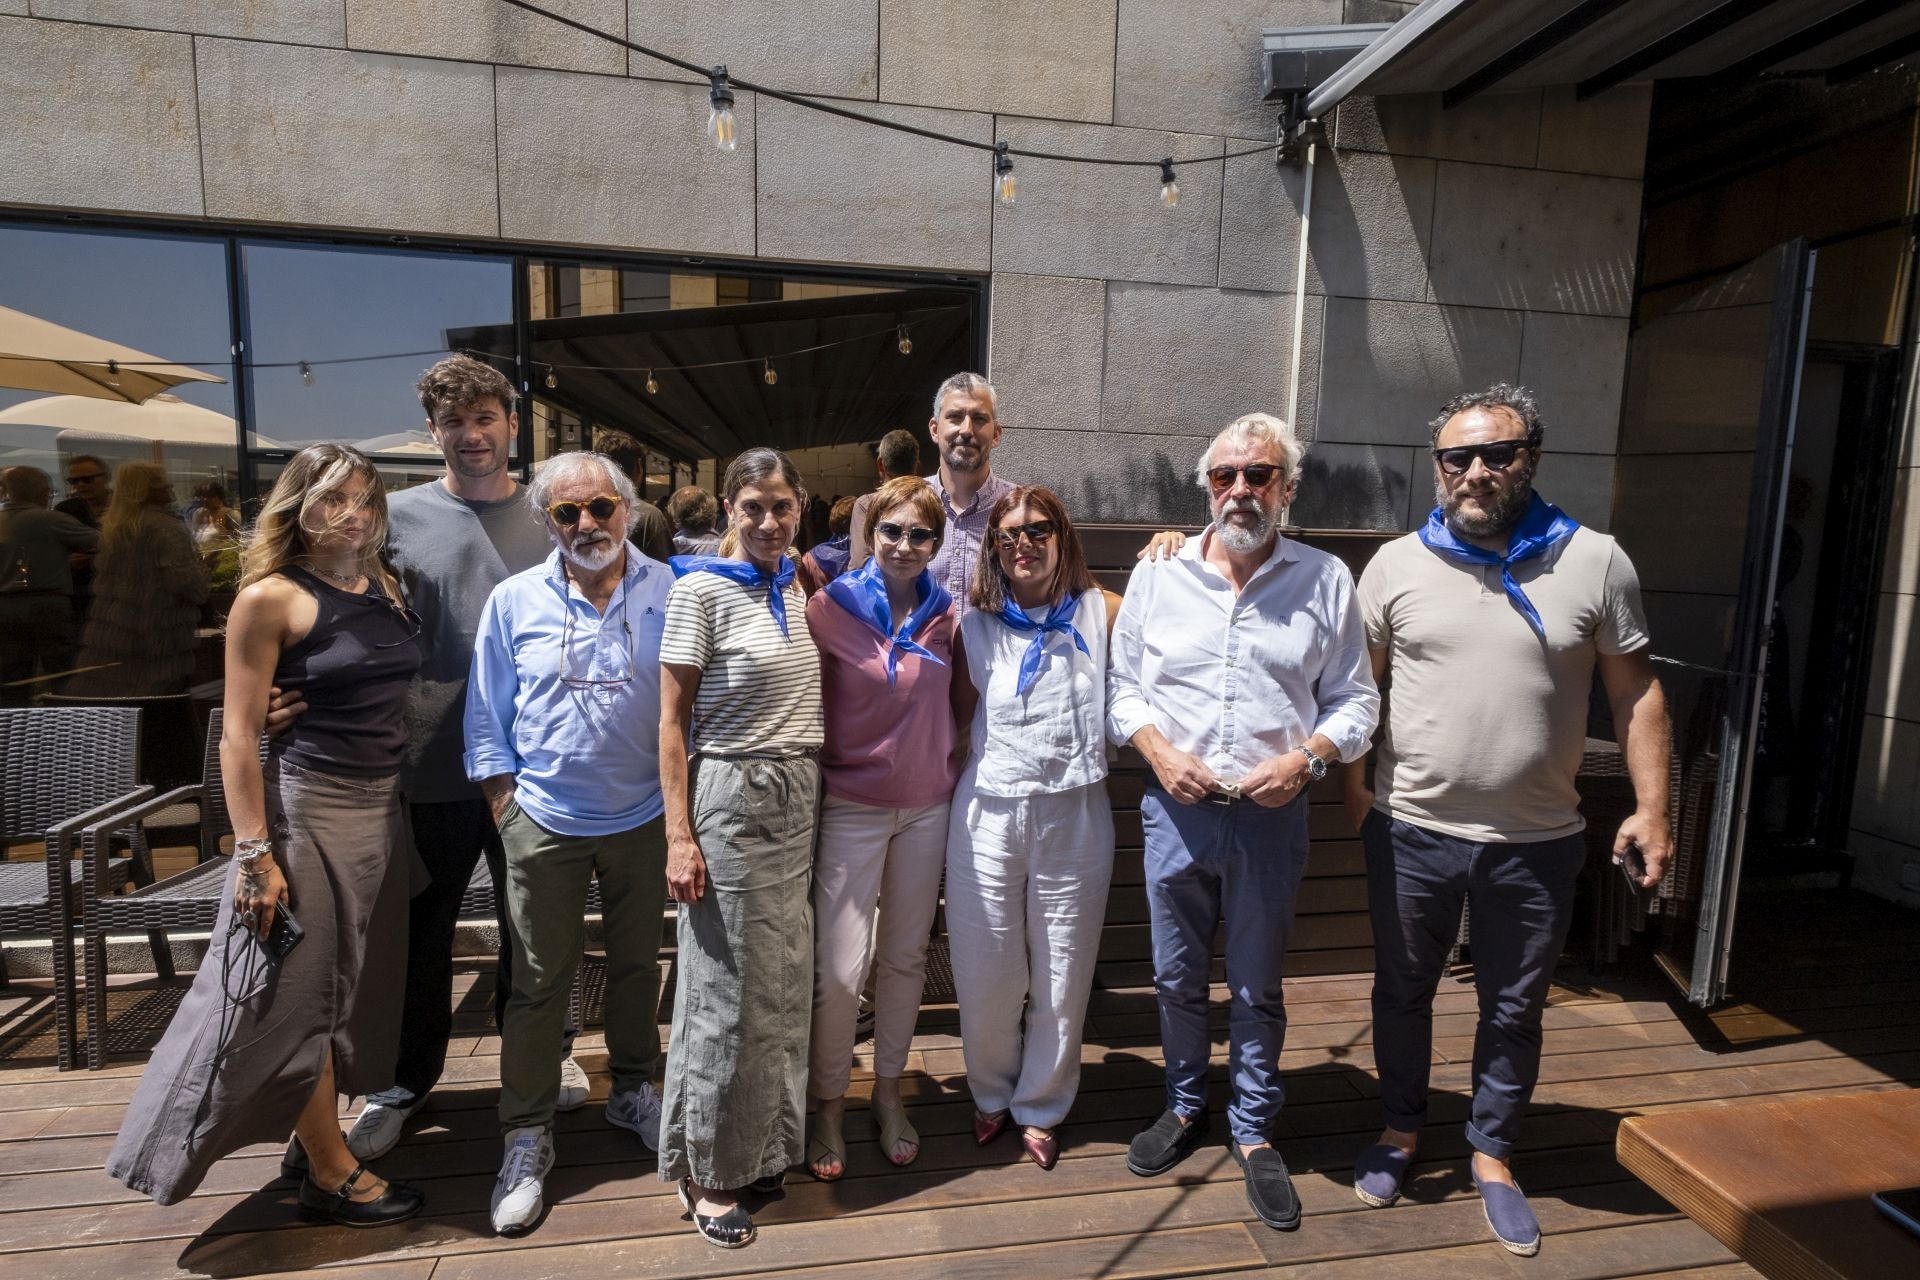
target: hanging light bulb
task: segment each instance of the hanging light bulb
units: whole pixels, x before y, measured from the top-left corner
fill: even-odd
[[[723,152],[733,152],[737,146],[733,106],[736,100],[730,86],[726,65],[720,64],[712,68],[710,97],[711,109],[707,125],[707,135]]]
[[[121,385],[119,378],[119,366],[117,360],[111,359],[108,362],[108,371],[107,386],[118,389]]]
[[[777,384],[777,374],[769,360],[763,360],[763,382],[767,385],[771,386]]]
[[[544,385],[549,389],[555,389],[558,385],[557,377],[553,367],[549,366],[547,373],[544,380]]]
[[[899,351],[903,356],[912,354],[913,345],[906,326],[901,324],[898,328],[898,337],[897,346]]]
[[[314,378],[312,369],[309,363],[302,360],[299,364],[300,373],[304,384],[310,387],[314,382]]]
[[[657,394],[659,389],[659,384],[652,370],[648,370],[645,386],[646,391],[650,394]]]
[[[1016,193],[1016,182],[1008,142],[1002,141],[996,144],[994,168],[997,178],[997,191],[998,199],[1002,204],[1011,205],[1015,203]]]
[[[1170,157],[1160,161],[1162,181],[1160,196],[1162,203],[1169,209],[1176,207],[1179,200],[1179,190],[1175,177],[1173,162]]]

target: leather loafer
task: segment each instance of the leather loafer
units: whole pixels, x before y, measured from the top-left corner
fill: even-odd
[[[1250,1154],[1243,1154],[1239,1143],[1230,1138],[1228,1145],[1234,1159],[1244,1171],[1249,1204],[1263,1223],[1276,1230],[1293,1230],[1299,1226],[1301,1214],[1300,1204],[1283,1161],[1277,1151],[1269,1146],[1256,1147]]]
[[[378,1227],[410,1218],[420,1213],[424,1205],[424,1196],[414,1188],[390,1181],[381,1196],[369,1202],[356,1202],[351,1197],[356,1183],[366,1171],[364,1164],[358,1165],[334,1192],[326,1191],[313,1182],[310,1175],[302,1181],[299,1191],[299,1204],[304,1211],[337,1225],[353,1227]]]
[[[1130,1171],[1140,1176],[1155,1176],[1166,1172],[1182,1161],[1207,1138],[1210,1128],[1209,1114],[1203,1111],[1182,1124],[1178,1114],[1169,1108],[1151,1126],[1134,1137],[1130,1144],[1126,1163]]]

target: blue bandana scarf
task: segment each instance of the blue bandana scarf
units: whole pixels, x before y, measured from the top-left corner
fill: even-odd
[[[788,632],[784,590],[796,577],[796,568],[793,562],[783,555],[777,572],[770,577],[761,569],[752,563],[719,556],[692,555],[671,557],[669,564],[676,578],[699,572],[713,573],[747,586],[765,585],[769,587],[767,604],[784,637]]]
[[[916,581],[918,602],[897,633],[891,629],[892,613],[885,582],[876,560],[870,558],[861,568],[833,579],[823,590],[833,602],[866,624],[888,642],[887,673],[890,687],[895,684],[897,666],[902,655],[910,653],[944,666],[944,661],[912,639],[928,621],[946,610],[951,601],[950,593],[934,581],[930,572],[923,569]]]
[[[1090,651],[1083,637],[1072,624],[1080,599],[1079,595],[1070,595],[1052,608],[1044,619],[1036,621],[1029,617],[1009,595],[1000,614],[1005,624],[1017,631],[1035,633],[1032,641],[1022,657],[1016,689],[1017,694],[1024,696],[1038,677],[1043,660],[1046,637],[1048,632],[1066,632],[1080,652],[1091,657]]]
[[[1437,506],[1419,532],[1420,541],[1435,552],[1461,562],[1482,566],[1499,566],[1504,592],[1536,634],[1544,638],[1544,625],[1536,609],[1511,574],[1512,566],[1538,557],[1570,538],[1579,527],[1578,523],[1535,493],[1526,512],[1512,531],[1509,548],[1505,556],[1457,540],[1445,520],[1443,509]]]
[[[817,544],[811,552],[818,566],[830,581],[846,571],[850,557],[850,535],[843,534]]]

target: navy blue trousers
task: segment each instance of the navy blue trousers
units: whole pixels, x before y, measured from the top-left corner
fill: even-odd
[[[1471,899],[1469,937],[1479,1012],[1473,1057],[1473,1097],[1467,1137],[1476,1149],[1501,1160],[1510,1157],[1538,1076],[1545,1002],[1570,923],[1576,879],[1586,857],[1583,834],[1541,842],[1472,842],[1415,826],[1374,810],[1362,824],[1377,969],[1372,999],[1376,1061],[1386,1126],[1404,1132],[1417,1131],[1425,1121],[1431,1061],[1433,998],[1459,928],[1462,906]]]

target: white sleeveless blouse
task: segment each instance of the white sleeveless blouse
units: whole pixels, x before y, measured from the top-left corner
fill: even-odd
[[[958,790],[1004,798],[1063,791],[1103,781],[1108,771],[1105,725],[1108,642],[1106,601],[1098,588],[1084,593],[1073,621],[1091,653],[1083,655],[1066,632],[1047,632],[1039,674],[1024,697],[1016,692],[1021,662],[1035,635],[1008,627],[996,612],[970,611],[960,622],[969,675],[980,697],[971,728],[971,753]]]

